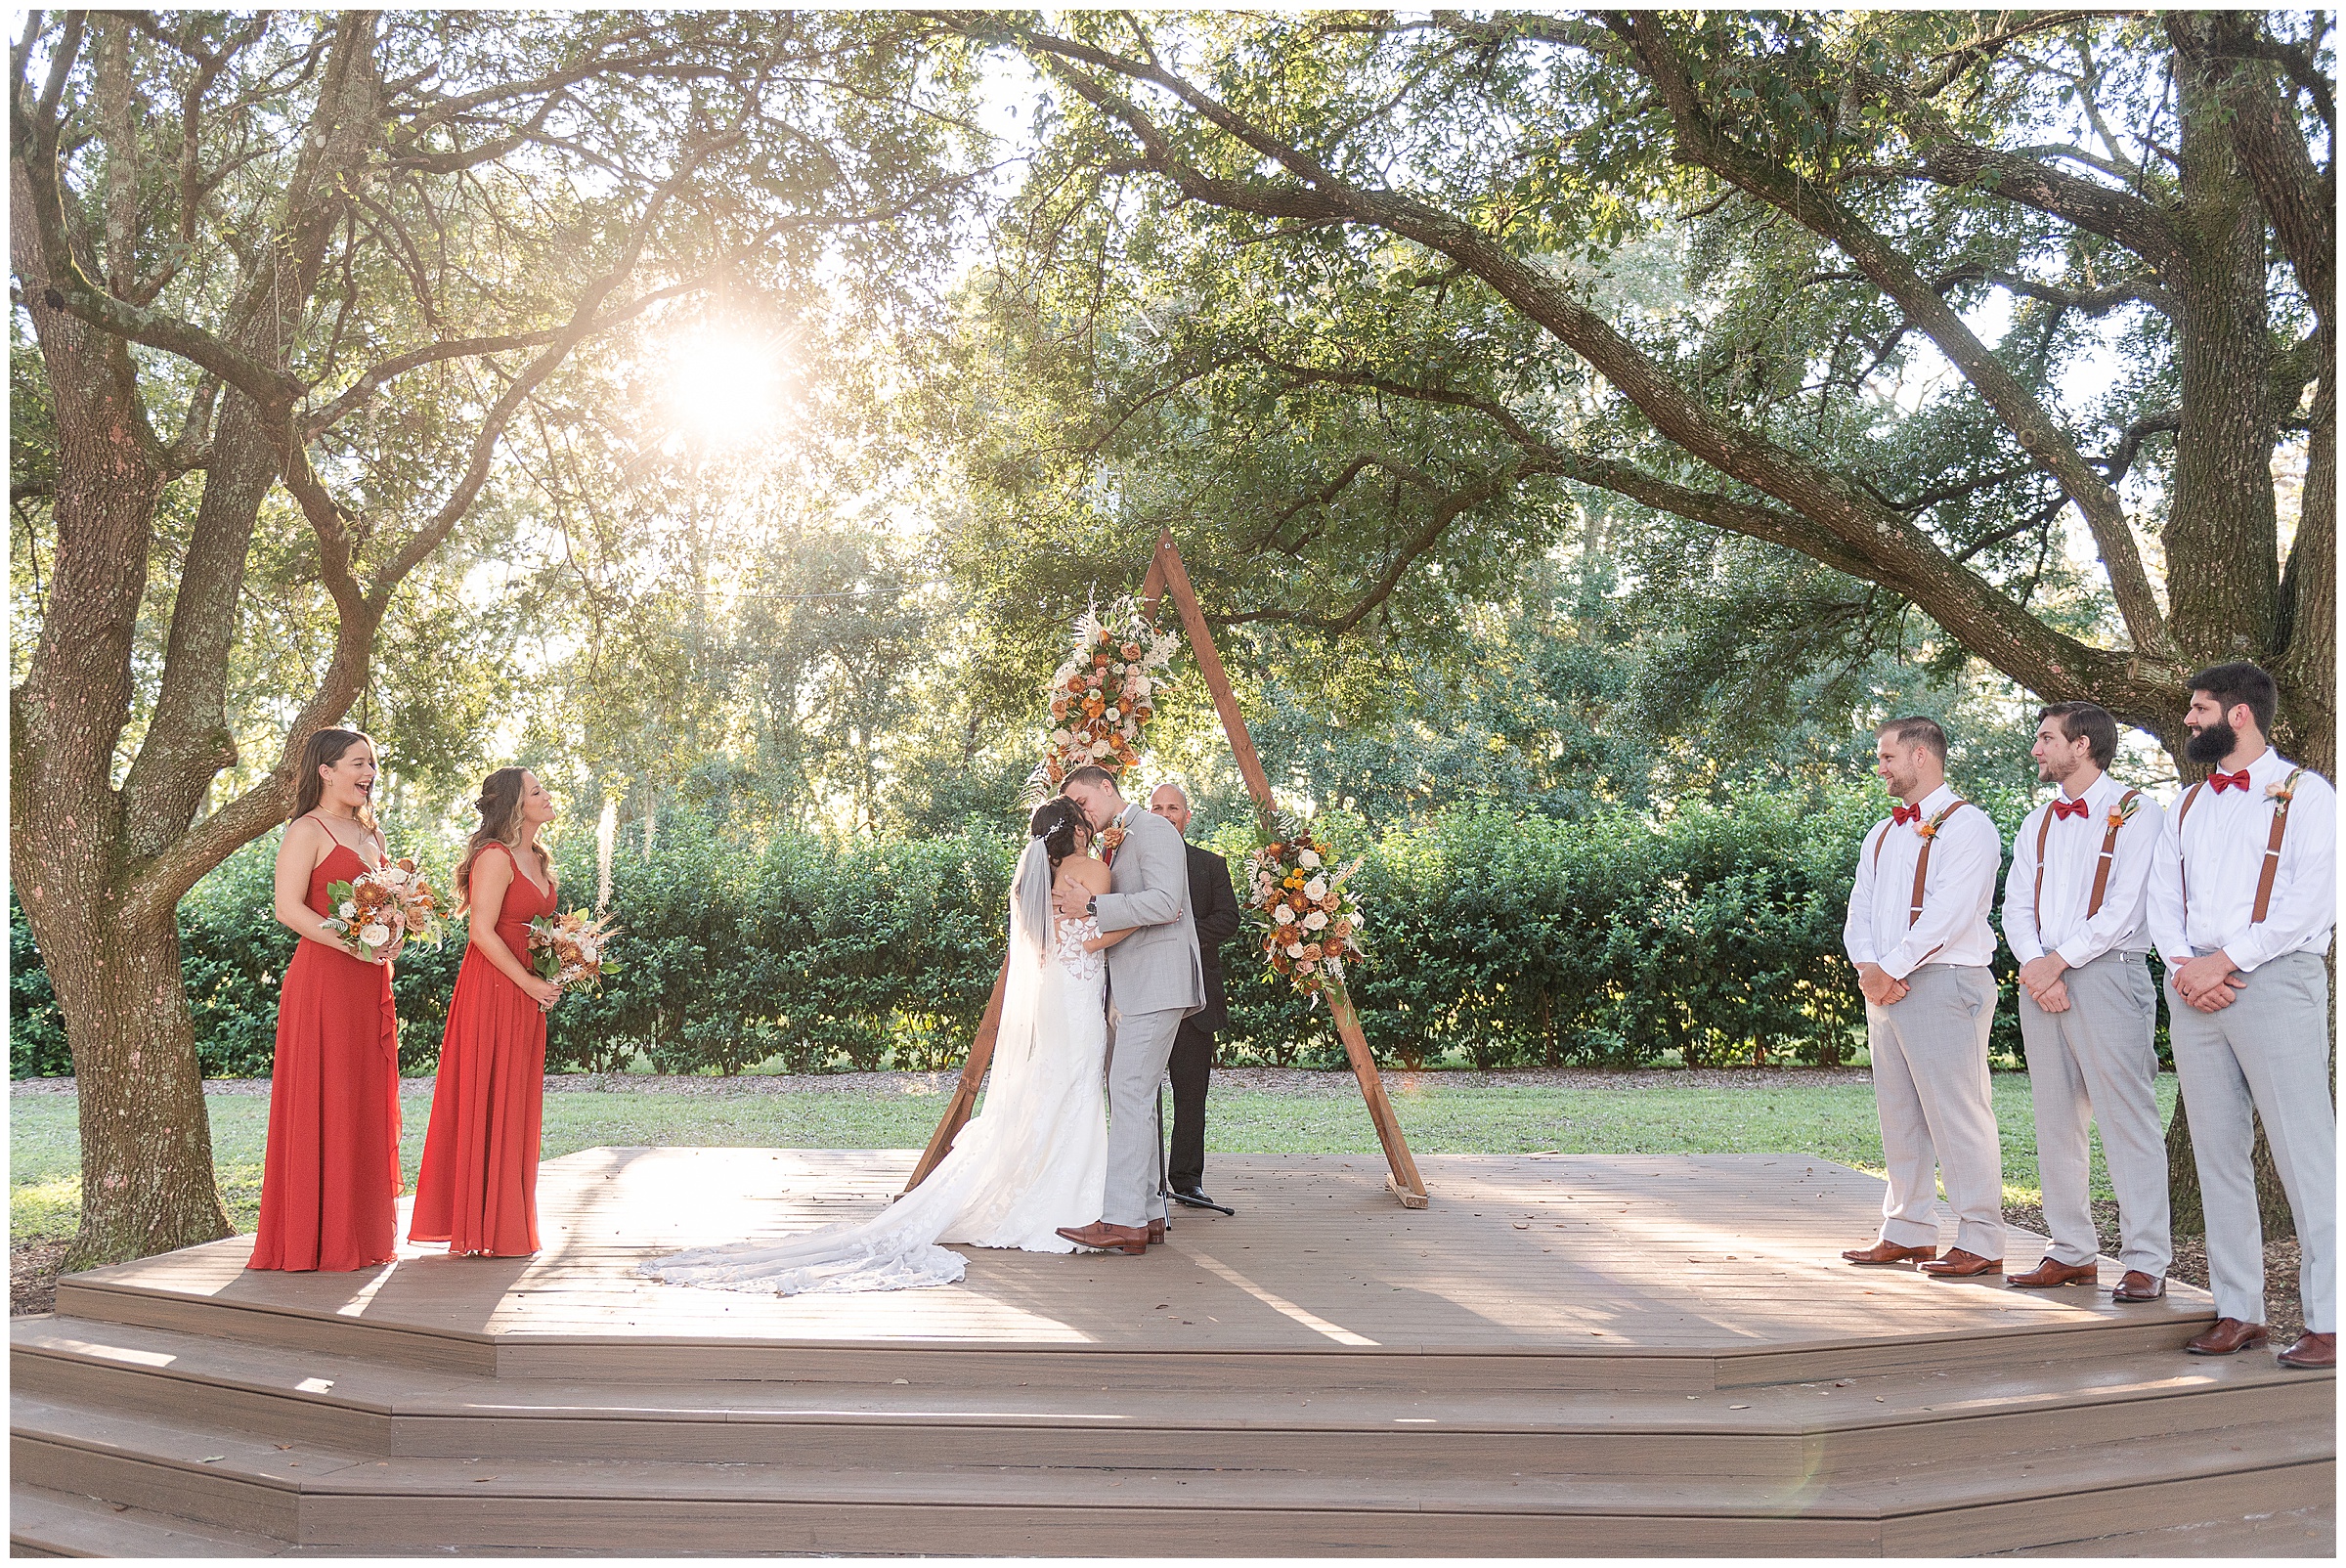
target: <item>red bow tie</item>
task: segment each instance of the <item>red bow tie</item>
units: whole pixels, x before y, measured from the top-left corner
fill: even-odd
[[[2250,774],[2246,768],[2231,774],[2216,773],[2211,776],[2209,781],[2218,795],[2229,789],[2238,789],[2244,793],[2250,789]]]
[[[1900,825],[1921,819],[1923,815],[1920,806],[1893,806],[1892,816],[1892,825]]]
[[[2055,819],[2072,816],[2083,818],[2088,815],[2089,807],[2086,800],[2079,798],[2072,802],[2057,798],[2052,804],[2052,811]]]

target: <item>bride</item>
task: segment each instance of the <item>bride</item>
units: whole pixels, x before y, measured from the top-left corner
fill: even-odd
[[[1093,834],[1076,803],[1059,796],[1037,807],[1010,891],[1009,976],[984,1105],[924,1183],[877,1216],[766,1245],[737,1244],[680,1252],[640,1264],[639,1272],[669,1283],[781,1294],[899,1289],[951,1284],[964,1278],[965,1261],[941,1242],[1062,1253],[1077,1249],[1056,1232],[1073,1216],[1100,1216],[1106,1176],[1104,950],[1129,933],[1103,936],[1094,920],[1054,919],[1053,891],[1066,880],[1095,894],[1109,892],[1108,869],[1087,854]]]

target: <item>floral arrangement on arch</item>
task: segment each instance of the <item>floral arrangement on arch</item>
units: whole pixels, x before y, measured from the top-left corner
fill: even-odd
[[[1074,651],[1052,677],[1049,708],[1052,724],[1040,772],[1050,791],[1056,791],[1070,771],[1095,764],[1116,774],[1137,762],[1143,731],[1154,713],[1156,695],[1180,641],[1177,632],[1155,627],[1129,594],[1102,609],[1091,607],[1075,622]]]
[[[1347,885],[1366,859],[1362,857],[1337,870],[1331,844],[1306,822],[1290,818],[1281,824],[1281,837],[1258,848],[1250,856],[1248,912],[1259,928],[1267,966],[1273,974],[1287,978],[1298,992],[1316,997],[1330,980],[1342,983],[1344,963],[1364,958],[1359,936],[1365,923],[1358,896]]]

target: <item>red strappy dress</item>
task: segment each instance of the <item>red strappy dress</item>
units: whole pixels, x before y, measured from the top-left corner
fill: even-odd
[[[249,1269],[352,1272],[393,1260],[396,1246],[395,1198],[400,1189],[397,1027],[389,966],[363,961],[338,948],[303,937],[282,979],[274,1064],[258,1235]],[[321,917],[330,913],[326,891],[332,882],[353,880],[369,869],[357,853],[339,842],[312,872],[306,904]]]
[[[462,961],[450,1006],[409,1236],[411,1242],[448,1241],[451,1254],[526,1255],[539,1248],[535,1207],[547,1025],[544,1012],[480,950],[468,949]],[[515,956],[526,963],[529,923],[556,908],[555,894],[538,888],[515,864],[495,930]],[[500,844],[490,849],[510,855]]]

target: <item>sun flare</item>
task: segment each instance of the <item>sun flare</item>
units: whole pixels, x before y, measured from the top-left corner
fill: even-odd
[[[727,449],[746,445],[771,432],[784,414],[789,366],[779,345],[761,335],[703,329],[677,341],[668,354],[661,399],[672,439],[702,447]]]

